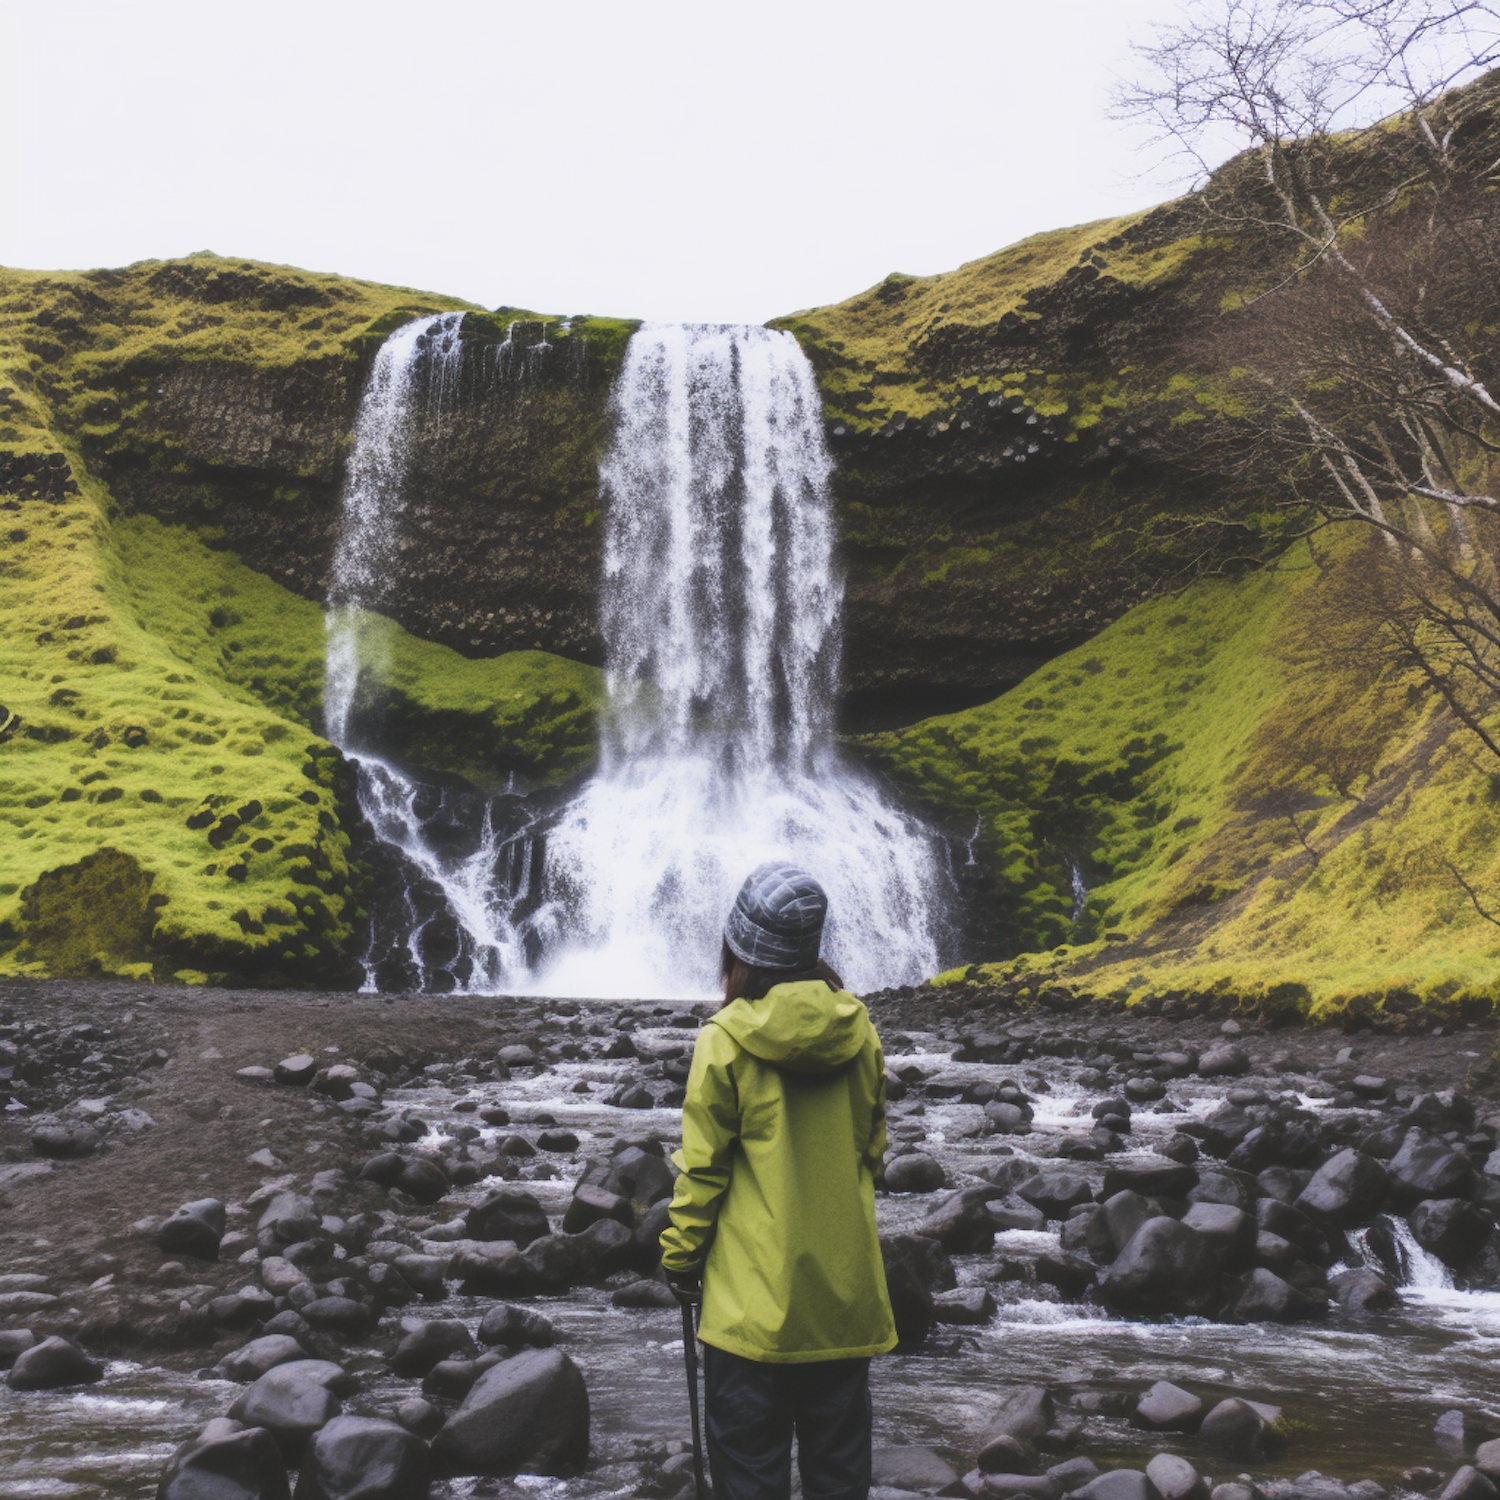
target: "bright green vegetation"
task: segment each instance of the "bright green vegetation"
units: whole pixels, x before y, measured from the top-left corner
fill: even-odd
[[[985,853],[1001,867],[1000,900],[1013,917],[1012,949],[1028,956],[983,970],[983,977],[1053,972],[1097,994],[1139,1002],[1204,993],[1312,1013],[1493,1002],[1500,927],[1479,913],[1463,885],[1498,919],[1500,770],[1371,645],[1376,627],[1362,607],[1359,580],[1371,561],[1361,544],[1336,549],[1296,547],[1277,566],[1236,582],[1204,580],[1178,597],[1148,602],[990,705],[870,739],[868,746],[927,801],[980,815]],[[1090,891],[1084,912],[1073,922],[1068,860],[1078,863]]]

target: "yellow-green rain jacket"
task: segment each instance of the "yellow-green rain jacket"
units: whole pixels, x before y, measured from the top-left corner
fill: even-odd
[[[883,1053],[874,1027],[859,999],[816,980],[775,986],[761,1001],[738,1000],[717,1013],[699,1032],[683,1110],[683,1148],[672,1158],[679,1169],[669,1226],[662,1236],[663,1264],[670,1271],[702,1270],[704,1289],[700,1336],[705,1343],[763,1363],[795,1363],[883,1354],[897,1343],[875,1222],[873,1181],[886,1145]]]

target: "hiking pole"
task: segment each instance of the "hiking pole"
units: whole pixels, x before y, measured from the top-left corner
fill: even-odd
[[[703,1448],[698,1397],[698,1378],[697,1339],[694,1312],[694,1299],[683,1297],[680,1301],[682,1315],[684,1350],[690,1407],[694,1465],[695,1493],[698,1500],[708,1500],[704,1476]]]

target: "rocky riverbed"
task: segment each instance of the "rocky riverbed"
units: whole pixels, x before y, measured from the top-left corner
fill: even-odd
[[[654,1272],[652,1242],[669,1192],[682,1082],[705,1006],[206,991],[56,982],[0,985],[0,1364],[0,1496],[114,1497],[186,1494],[212,1470],[224,1495],[275,1495],[300,1465],[302,1497],[348,1493],[340,1474],[386,1466],[389,1494],[529,1494],[678,1496],[687,1483],[680,1316]],[[1490,1500],[1500,1471],[1500,1259],[1494,1230],[1500,1190],[1492,1026],[1399,1035],[1258,1029],[1247,1022],[957,1006],[920,994],[874,1000],[891,1070],[891,1152],[878,1208],[904,1348],[876,1364],[877,1482],[892,1493],[1101,1500],[1373,1499],[1397,1491]]]

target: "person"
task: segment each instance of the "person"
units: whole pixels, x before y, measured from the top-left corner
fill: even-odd
[[[790,1492],[793,1435],[805,1500],[864,1500],[871,1481],[870,1359],[897,1344],[874,1215],[874,1186],[886,1145],[884,1052],[866,1010],[819,955],[828,899],[816,880],[795,865],[775,861],[755,869],[738,893],[723,933],[724,1003],[699,1032],[683,1105],[683,1146],[673,1159],[680,1171],[662,1241],[664,1272],[681,1296],[700,1294],[707,1446],[715,1500],[783,1500]]]

